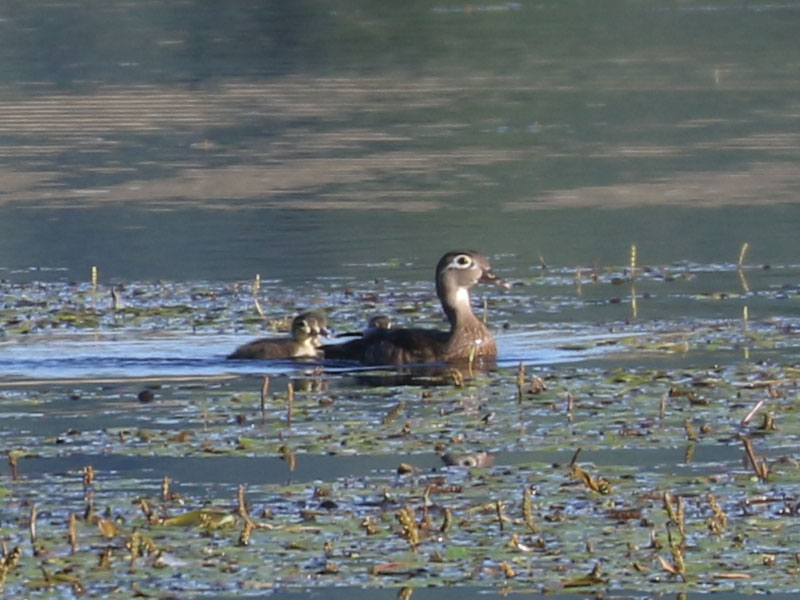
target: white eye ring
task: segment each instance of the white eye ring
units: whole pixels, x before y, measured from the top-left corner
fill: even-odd
[[[472,258],[465,254],[461,254],[453,259],[452,263],[455,267],[463,269],[468,268],[472,266],[473,262]]]

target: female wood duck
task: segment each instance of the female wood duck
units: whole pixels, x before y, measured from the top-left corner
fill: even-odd
[[[510,286],[495,276],[487,258],[473,251],[450,251],[442,257],[436,268],[436,290],[444,311],[450,323],[450,330],[371,328],[360,338],[343,344],[322,346],[325,358],[355,360],[371,365],[441,362],[455,362],[492,359],[496,357],[497,351],[493,337],[486,325],[475,316],[471,308],[469,291],[476,283],[493,283],[505,288]]]
[[[241,346],[226,358],[230,359],[276,359],[299,358],[317,358],[320,354],[319,347],[321,346],[320,337],[328,334],[325,316],[317,311],[311,311],[301,314],[293,319],[291,329],[291,337],[283,338],[264,338],[255,340]]]

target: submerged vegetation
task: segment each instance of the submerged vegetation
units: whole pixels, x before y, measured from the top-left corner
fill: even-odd
[[[627,269],[556,269],[542,265],[517,275],[515,288],[486,302],[489,319],[499,330],[500,362],[495,370],[362,370],[316,362],[247,365],[247,371],[224,361],[234,329],[244,339],[266,328],[281,333],[297,308],[324,308],[340,329],[359,328],[365,314],[377,312],[439,326],[436,299],[426,285],[319,282],[297,291],[270,284],[126,283],[107,288],[99,284],[0,282],[0,405],[6,462],[0,476],[0,584],[7,594],[31,597],[59,590],[64,595],[168,596],[256,594],[306,588],[396,586],[404,599],[423,586],[476,587],[499,592],[645,590],[649,593],[797,591],[800,489],[799,453],[797,267],[694,266],[638,267],[634,253]],[[131,358],[148,359],[148,345],[124,346],[132,340],[159,348],[166,337],[170,354],[200,338],[217,341],[190,354],[194,362],[160,354],[146,363],[145,377],[125,377]],[[94,377],[92,369],[108,350],[122,345],[139,355],[110,360],[115,376]],[[72,363],[65,341],[90,338],[97,346]],[[60,376],[41,378],[36,373],[54,361]]]

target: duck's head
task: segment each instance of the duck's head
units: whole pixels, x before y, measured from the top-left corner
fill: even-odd
[[[293,333],[294,331],[294,322],[304,322],[308,330],[306,338],[313,338],[313,343],[318,346],[322,344],[320,338],[329,336],[330,332],[327,327],[327,320],[326,316],[322,311],[316,310],[304,312],[297,316],[293,322]],[[301,324],[297,326],[303,327]]]
[[[295,341],[303,343],[315,337],[315,331],[308,319],[303,315],[299,315],[292,320],[291,333],[292,337]]]
[[[391,317],[386,315],[375,315],[369,319],[368,324],[368,329],[390,329],[392,326]]]
[[[440,259],[436,269],[436,278],[437,292],[442,298],[451,293],[467,292],[471,287],[478,283],[491,283],[507,289],[511,286],[495,275],[491,268],[489,260],[484,256],[474,251],[468,250],[450,251]]]

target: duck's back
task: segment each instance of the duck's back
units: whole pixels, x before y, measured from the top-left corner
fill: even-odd
[[[449,332],[424,329],[396,329],[392,330],[379,330],[365,341],[363,362],[370,365],[401,364],[436,362],[446,360]]]
[[[226,358],[233,359],[279,359],[306,356],[301,351],[300,345],[292,339],[273,339],[265,338],[252,341],[239,347],[231,354]]]
[[[356,361],[369,365],[380,365],[467,361],[471,359],[494,359],[497,353],[494,339],[486,327],[477,321],[473,326],[459,330],[455,335],[450,332],[428,329],[375,329],[370,335],[341,344],[323,346],[324,358]]]
[[[355,361],[370,365],[382,365],[443,361],[449,335],[447,332],[423,329],[389,329],[378,328],[370,330],[365,336],[340,344],[332,344],[321,347],[326,359]]]
[[[363,362],[367,344],[367,340],[362,336],[344,343],[336,344],[327,344],[322,346],[321,349],[325,359],[352,361]]]

